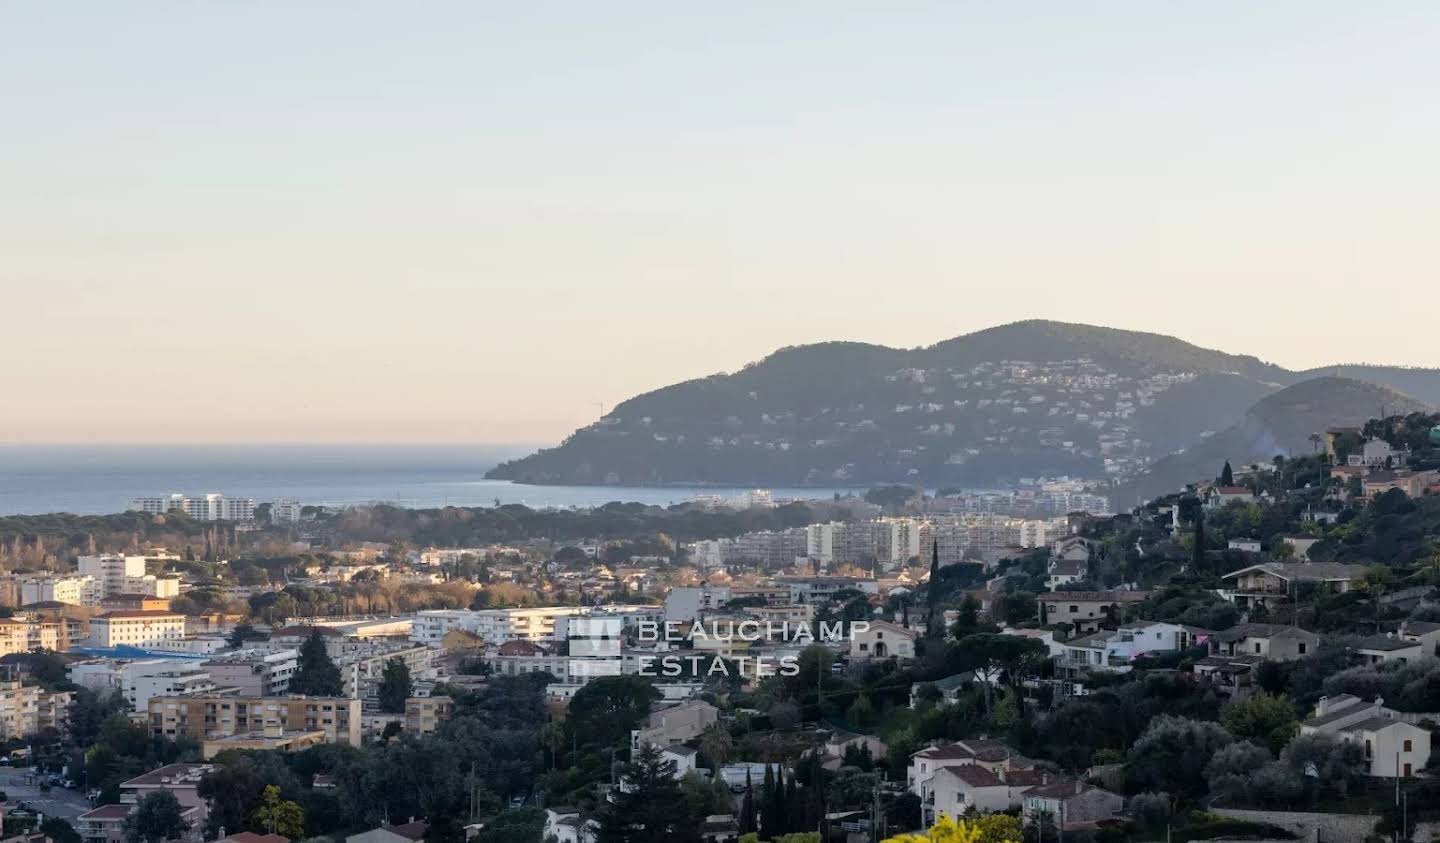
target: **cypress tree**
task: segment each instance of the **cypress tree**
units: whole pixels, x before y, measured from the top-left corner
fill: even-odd
[[[1234,486],[1233,471],[1228,459],[1224,464],[1219,480],[1220,485],[1225,486]]]
[[[747,768],[746,787],[742,803],[741,815],[739,819],[739,830],[742,835],[756,831],[753,785],[750,772]]]
[[[939,618],[938,606],[940,585],[938,539],[934,539],[932,550],[932,558],[929,583],[927,591],[927,607],[929,614],[927,620],[927,637],[936,637],[943,628],[943,619]]]
[[[1202,504],[1196,508],[1192,554],[1192,567],[1195,573],[1202,573],[1206,568],[1204,514],[1204,508]]]

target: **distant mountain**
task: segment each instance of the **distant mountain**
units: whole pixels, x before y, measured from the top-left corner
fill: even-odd
[[[1265,397],[1246,412],[1241,420],[1215,435],[1204,438],[1184,452],[1162,458],[1143,473],[1118,486],[1113,497],[1121,508],[1179,489],[1189,482],[1217,475],[1227,459],[1234,466],[1273,459],[1276,455],[1293,456],[1314,453],[1319,446],[1309,438],[1331,426],[1359,425],[1384,413],[1392,415],[1431,409],[1424,403],[1387,387],[1349,378],[1320,377],[1306,380]]]
[[[1174,451],[1190,448],[1250,419],[1262,400],[1309,377],[1252,357],[1206,349],[1163,335],[1049,321],[1032,320],[983,330],[923,348],[904,350],[860,343],[834,342],[783,349],[736,372],[687,381],[630,398],[594,424],[576,431],[559,445],[496,467],[487,477],[545,484],[863,485],[890,482],[980,486],[1002,485],[1026,477],[1069,475],[1122,481],[1139,476]],[[1367,380],[1440,404],[1440,370],[1353,366]],[[1325,395],[1316,395],[1313,418],[1326,415]],[[1373,416],[1380,402],[1373,400],[1364,417]]]

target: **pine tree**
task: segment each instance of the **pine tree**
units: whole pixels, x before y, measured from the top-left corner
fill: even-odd
[[[344,687],[340,672],[328,653],[323,637],[318,628],[313,630],[310,636],[301,647],[296,671],[291,678],[290,693],[299,695],[336,697],[344,695]]]
[[[378,690],[378,700],[381,712],[402,714],[405,710],[406,702],[413,692],[413,684],[409,668],[401,658],[390,658],[384,666]]]
[[[692,843],[699,841],[699,828],[704,818],[690,815],[675,775],[675,762],[664,759],[655,746],[647,743],[636,751],[632,760],[623,765],[622,776],[626,786],[614,794],[614,801],[606,804],[601,813],[598,843],[661,843],[665,841]]]
[[[1233,471],[1231,465],[1228,460],[1224,464],[1219,479],[1220,485],[1228,487],[1234,485]]]

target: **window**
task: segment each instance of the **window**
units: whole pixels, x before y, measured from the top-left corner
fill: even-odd
[[[1412,741],[1408,739],[1403,741],[1403,751],[1408,753],[1412,751]]]
[[[1069,605],[1069,612],[1072,614],[1078,613],[1078,609],[1079,609],[1078,605]]]
[[[1298,654],[1305,655],[1307,651],[1307,644],[1301,641],[1298,645]]]
[[[1255,654],[1259,654],[1261,651],[1261,643],[1257,641],[1253,645]]]
[[[1367,760],[1372,758],[1372,743],[1368,738],[1365,742],[1365,757]]]

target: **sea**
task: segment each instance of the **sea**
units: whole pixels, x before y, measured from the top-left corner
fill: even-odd
[[[103,514],[122,512],[132,498],[177,493],[196,495],[214,492],[255,499],[257,504],[285,497],[306,505],[341,506],[388,503],[411,508],[521,504],[534,508],[586,508],[619,501],[666,506],[708,496],[737,498],[751,489],[710,486],[621,487],[617,486],[536,486],[483,478],[486,471],[499,463],[534,451],[533,447],[510,445],[238,445],[210,446],[92,445],[0,445],[0,515],[60,513]],[[770,488],[776,499],[813,499],[864,492],[860,489],[818,488]]]

